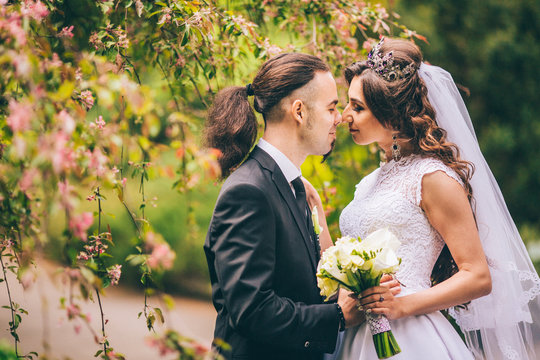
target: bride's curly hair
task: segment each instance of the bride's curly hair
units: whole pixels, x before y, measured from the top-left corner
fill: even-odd
[[[402,70],[411,63],[415,64],[416,71],[402,79],[387,81],[374,72],[366,61],[355,62],[345,69],[345,77],[349,85],[355,77],[359,77],[362,84],[363,93],[366,104],[378,121],[386,128],[396,130],[400,139],[406,140],[413,146],[413,153],[438,159],[455,171],[462,180],[470,203],[472,198],[472,188],[469,181],[474,171],[473,164],[461,159],[458,147],[447,140],[445,130],[438,126],[435,120],[436,114],[427,97],[427,89],[424,82],[418,74],[418,70],[423,60],[421,51],[414,43],[408,40],[385,38],[380,48],[382,57],[392,50],[393,65],[399,65]],[[433,269],[431,278],[433,284],[442,282],[458,271],[457,267],[446,245]]]

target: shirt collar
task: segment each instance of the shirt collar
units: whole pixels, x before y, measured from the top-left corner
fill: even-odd
[[[294,165],[290,159],[274,146],[265,140],[261,138],[258,143],[257,146],[269,154],[272,158],[277,164],[284,175],[287,182],[292,183],[290,182],[301,175],[301,171]]]

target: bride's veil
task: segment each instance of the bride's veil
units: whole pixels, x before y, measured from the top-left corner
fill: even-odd
[[[447,131],[447,139],[458,146],[461,159],[472,162],[476,168],[470,183],[473,190],[473,205],[480,237],[492,277],[492,290],[491,294],[472,301],[466,309],[456,308],[450,310],[450,314],[454,317],[464,333],[468,344],[477,359],[535,359],[533,338],[539,337],[538,322],[540,315],[540,280],[534,268],[518,231],[510,215],[499,187],[490,169],[481,152],[468,111],[450,74],[443,69],[422,63],[418,73],[427,86],[429,100],[436,112],[436,121],[440,127]]]

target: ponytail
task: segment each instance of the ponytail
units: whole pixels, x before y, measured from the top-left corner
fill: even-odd
[[[213,104],[208,113],[204,136],[206,146],[220,150],[221,154],[218,159],[219,164],[221,168],[223,178],[227,177],[237,166],[241,164],[246,157],[253,146],[257,138],[257,120],[249,102],[246,87],[229,87],[220,91],[216,96]]]

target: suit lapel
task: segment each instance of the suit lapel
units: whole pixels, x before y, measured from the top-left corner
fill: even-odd
[[[311,264],[314,271],[316,271],[317,263],[316,265],[317,257],[311,241],[309,232],[306,225],[306,219],[299,209],[289,184],[280,169],[272,158],[260,148],[257,147],[252,151],[251,156],[257,160],[261,165],[272,172],[272,179],[280,193],[282,197],[286,202],[301,233],[307,250],[309,254]]]

